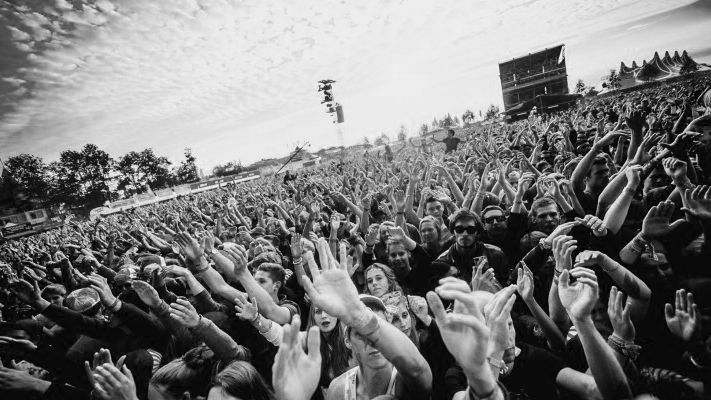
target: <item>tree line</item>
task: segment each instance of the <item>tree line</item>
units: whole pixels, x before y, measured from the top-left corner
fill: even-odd
[[[82,208],[89,209],[120,198],[150,190],[156,190],[180,184],[195,182],[199,180],[198,170],[195,163],[196,159],[188,147],[184,152],[184,159],[175,167],[166,157],[155,154],[153,150],[132,151],[116,159],[94,144],[87,144],[80,150],[66,150],[61,152],[59,160],[47,163],[40,157],[29,154],[21,154],[8,158],[5,162],[6,170],[1,181],[0,207],[16,209],[18,211],[41,207],[56,207],[63,204],[69,208]]]

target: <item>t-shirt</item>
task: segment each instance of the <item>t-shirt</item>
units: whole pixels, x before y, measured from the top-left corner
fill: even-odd
[[[511,372],[505,376],[500,376],[500,380],[506,387],[509,392],[511,399],[558,399],[556,381],[557,376],[562,369],[566,367],[564,361],[551,352],[541,348],[523,343],[520,346],[521,352],[516,358]]]
[[[296,315],[300,315],[300,312],[299,307],[296,303],[292,301],[287,299],[285,295],[281,295],[283,296],[279,296],[279,300],[278,305],[282,307],[284,307],[288,309],[290,313],[290,318],[288,319],[292,320],[295,314]]]
[[[457,150],[458,145],[461,141],[461,139],[454,137],[447,137],[442,140],[442,141],[446,146],[445,153],[449,153],[453,151]]]

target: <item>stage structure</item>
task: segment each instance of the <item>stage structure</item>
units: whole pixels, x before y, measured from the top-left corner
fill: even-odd
[[[557,46],[516,58],[499,64],[500,77],[505,111],[508,120],[515,120],[526,118],[534,106],[540,112],[547,112],[559,110],[573,105],[579,96],[569,94],[565,53],[565,46],[562,44]]]
[[[323,98],[320,104],[325,104],[326,109],[326,113],[332,115],[334,118],[333,123],[343,123],[344,121],[343,107],[336,101],[333,92],[333,85],[336,81],[328,79],[318,81],[318,92],[322,94]]]

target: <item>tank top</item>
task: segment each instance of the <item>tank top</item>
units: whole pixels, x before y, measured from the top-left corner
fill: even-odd
[[[344,400],[357,400],[357,375],[359,367],[356,366],[346,372],[346,380],[344,390]],[[382,394],[395,396],[395,378],[397,374],[397,371],[393,366],[390,379],[386,392]]]

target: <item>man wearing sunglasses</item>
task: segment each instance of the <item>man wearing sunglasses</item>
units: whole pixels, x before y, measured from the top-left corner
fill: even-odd
[[[489,267],[493,268],[496,277],[501,282],[505,282],[508,275],[508,261],[502,250],[498,247],[482,242],[482,236],[485,232],[484,227],[478,215],[466,209],[460,209],[450,217],[450,227],[455,237],[455,243],[436,260],[432,263],[432,267],[442,272],[443,276],[452,275],[471,283],[475,262],[478,257],[486,257]]]
[[[520,214],[512,214],[507,216],[502,208],[496,205],[491,205],[484,208],[481,212],[484,231],[482,235],[481,241],[487,244],[495,246],[501,249],[507,256],[510,261],[515,262],[520,258],[518,242],[525,232],[525,221]]]

